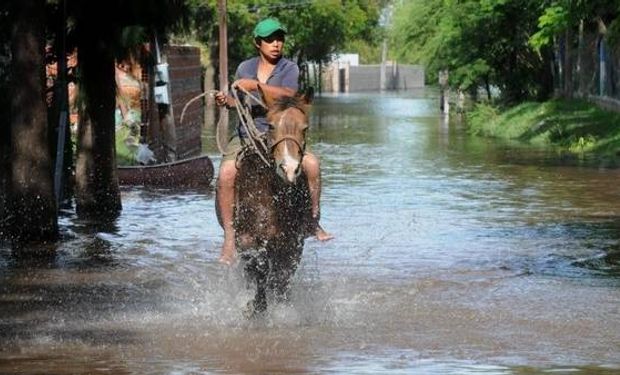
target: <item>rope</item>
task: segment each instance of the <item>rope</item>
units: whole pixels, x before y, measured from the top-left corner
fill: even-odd
[[[210,90],[200,94],[196,96],[191,99],[184,105],[179,121],[182,125],[185,113],[190,104],[191,104],[197,100],[208,95],[213,97],[218,91],[216,90]],[[216,143],[219,150],[221,154],[225,155],[225,147],[221,144],[220,137],[220,133],[222,126],[223,118],[227,117],[227,112],[220,115],[216,129]]]
[[[267,109],[267,107],[263,101],[248,91],[238,86],[236,80],[231,86],[236,109],[241,125],[247,133],[250,142],[249,146],[256,152],[265,164],[269,166],[270,164],[266,156],[269,152],[269,148],[265,143],[261,133],[256,126],[254,120],[251,115],[250,106],[248,102],[252,100],[261,106]],[[184,106],[179,121],[182,123],[186,111],[190,104],[207,95],[213,96],[219,91],[215,90],[210,90],[194,97],[187,102]],[[220,133],[222,120],[227,116],[227,112],[221,114],[216,129],[216,140],[217,146],[221,154],[226,155],[225,148],[220,141]],[[243,103],[239,96],[238,91],[242,91],[246,96],[246,103]]]
[[[263,139],[262,134],[256,127],[254,120],[251,115],[249,104],[241,102],[237,90],[242,91],[247,97],[247,99],[252,99],[260,105],[267,109],[267,106],[259,99],[246,90],[238,86],[237,81],[235,81],[232,86],[232,91],[236,109],[242,126],[248,135],[248,139],[250,142],[250,146],[259,156],[264,163],[269,167],[271,164],[266,156],[269,152],[269,149]]]
[[[219,91],[216,90],[210,90],[208,91],[200,94],[194,97],[187,102],[183,108],[180,118],[179,122],[182,123],[186,111],[189,105],[195,101],[203,97],[208,95],[213,96]]]

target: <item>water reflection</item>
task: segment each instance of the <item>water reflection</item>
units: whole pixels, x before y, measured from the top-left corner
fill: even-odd
[[[323,216],[325,226],[338,237],[325,245],[309,238],[289,304],[275,306],[262,321],[247,321],[241,312],[251,295],[238,271],[224,268],[216,262],[223,236],[214,214],[213,191],[122,190],[124,212],[116,221],[102,225],[66,215],[61,221],[63,240],[50,248],[52,256],[35,262],[14,257],[10,249],[0,249],[0,372],[93,373],[347,373],[526,374],[547,371],[602,374],[619,372],[620,313],[620,218],[618,172],[608,164],[571,161],[556,152],[469,136],[461,122],[440,118],[433,93],[327,96],[316,100],[310,137],[312,149],[321,156],[323,173]]]

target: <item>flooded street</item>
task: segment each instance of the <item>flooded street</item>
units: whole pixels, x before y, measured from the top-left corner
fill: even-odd
[[[251,296],[238,272],[216,263],[224,235],[215,218],[213,191],[180,191],[123,189],[123,214],[115,223],[102,229],[68,215],[61,220],[64,240],[52,248],[54,255],[37,263],[13,257],[9,249],[0,248],[0,373],[93,374],[155,373],[160,374],[527,374],[549,370],[593,374],[620,374],[620,171],[612,161],[569,158],[557,152],[469,136],[456,120],[448,123],[439,116],[437,97],[425,91],[402,94],[367,94],[323,97],[316,100],[309,136],[312,150],[321,157],[323,176],[322,223],[337,238],[324,244],[309,238],[295,281],[290,305],[273,306],[264,320],[248,321],[241,312]],[[220,158],[214,148],[207,150],[217,166]]]

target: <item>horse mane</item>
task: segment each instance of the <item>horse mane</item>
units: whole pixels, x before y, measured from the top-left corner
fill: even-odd
[[[279,98],[275,100],[273,110],[278,111],[283,111],[289,108],[295,108],[301,111],[306,115],[308,107],[305,100],[303,96],[296,95],[294,96],[284,96]]]

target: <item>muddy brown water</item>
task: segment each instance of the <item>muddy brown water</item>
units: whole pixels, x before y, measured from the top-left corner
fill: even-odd
[[[401,94],[367,94],[321,97],[315,102],[311,134],[312,149],[321,156],[323,173],[323,225],[337,237],[325,245],[308,239],[290,304],[272,306],[265,318],[248,322],[241,310],[251,295],[237,271],[224,268],[216,262],[223,235],[214,216],[214,192],[123,189],[123,214],[115,223],[104,226],[83,222],[70,215],[62,217],[63,241],[50,248],[54,255],[36,262],[15,258],[5,246],[0,251],[0,373],[93,374],[153,373],[162,374],[525,374],[545,372],[600,374],[620,374],[620,172],[615,161],[565,155],[555,150],[534,148],[470,136],[458,121],[445,121],[438,115],[436,95],[428,90]],[[218,166],[217,152],[207,147]]]

